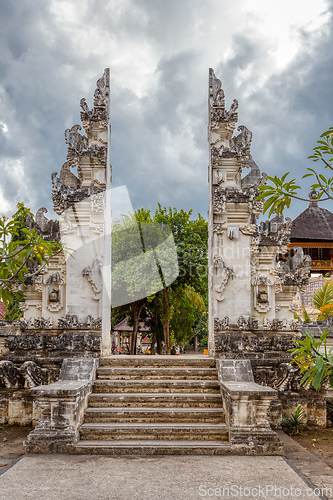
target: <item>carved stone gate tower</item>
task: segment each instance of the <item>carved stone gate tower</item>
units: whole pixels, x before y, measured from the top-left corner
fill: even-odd
[[[105,69],[103,76],[97,82],[93,108],[90,110],[85,99],[81,99],[81,125],[76,125],[65,131],[65,140],[68,148],[66,161],[61,168],[59,176],[56,171],[52,175],[52,197],[55,212],[60,215],[60,223],[48,220],[44,214],[47,210],[42,207],[37,213],[35,222],[30,222],[45,239],[60,239],[66,251],[50,259],[49,265],[25,287],[24,319],[20,323],[22,333],[21,337],[15,336],[12,342],[21,343],[15,348],[28,351],[30,355],[48,356],[49,351],[54,356],[95,356],[111,354],[110,325],[111,283],[111,212],[110,195],[111,169],[109,156],[110,134],[110,80],[109,69]],[[81,133],[82,127],[85,133]]]
[[[301,252],[291,258],[278,261],[278,255],[286,254],[291,220],[277,217],[258,226],[256,221],[262,210],[262,202],[256,200],[259,185],[265,182],[265,174],[262,175],[250,152],[252,134],[244,125],[238,126],[239,135],[233,136],[238,117],[237,113],[238,103],[235,99],[228,111],[225,106],[225,98],[221,83],[210,68],[209,79],[209,146],[210,150],[209,175],[210,202],[209,209],[209,353],[214,356],[266,359],[276,350],[283,358],[298,327],[293,318],[298,302],[299,289],[307,280],[310,263]],[[244,168],[250,168],[248,175],[242,176]]]

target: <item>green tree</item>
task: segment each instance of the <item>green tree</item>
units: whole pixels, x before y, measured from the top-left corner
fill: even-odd
[[[23,317],[23,312],[20,307],[21,303],[25,301],[24,295],[23,292],[19,291],[20,292],[16,292],[11,303],[8,304],[6,309],[5,314],[3,319],[6,321],[13,321],[17,320],[22,317]]]
[[[117,306],[122,308],[127,304],[133,318],[133,330],[131,344],[131,354],[136,354],[136,347],[140,313],[142,308],[146,302],[146,297],[151,295],[158,289],[157,276],[153,276],[151,272],[152,260],[152,255],[144,250],[142,243],[142,235],[138,224],[134,216],[129,215],[121,218],[113,223],[112,237],[112,285],[111,302],[113,307]]]
[[[329,200],[333,200],[333,178],[332,174],[333,168],[333,127],[330,127],[327,131],[323,132],[317,142],[317,146],[313,150],[313,154],[307,157],[315,162],[320,162],[323,169],[321,173],[313,168],[307,168],[307,172],[301,178],[311,177],[313,180],[311,187],[313,191],[318,191],[318,199],[324,201]],[[263,209],[263,213],[269,210],[269,217],[275,212],[279,215],[283,214],[284,209],[290,207],[292,199],[296,199],[304,201],[311,201],[311,198],[304,198],[298,194],[301,187],[296,182],[296,178],[290,180],[288,177],[290,173],[286,172],[280,179],[278,176],[267,176],[267,180],[270,184],[259,186],[259,195],[257,200],[265,200]]]
[[[206,309],[204,301],[200,295],[196,292],[192,286],[187,284],[183,285],[180,284],[170,291],[172,307],[172,314],[170,322],[170,327],[174,334],[174,338],[177,344],[184,348],[195,334],[195,325],[198,324]]]
[[[171,351],[170,338],[170,326],[176,339],[180,344],[189,336],[193,335],[194,322],[189,318],[194,318],[192,300],[195,292],[202,302],[208,293],[208,265],[207,261],[208,241],[208,225],[204,218],[199,214],[197,219],[191,219],[192,209],[188,211],[163,207],[159,204],[152,219],[154,223],[165,224],[171,228],[176,246],[179,268],[179,276],[169,287],[165,287],[161,292],[164,305],[162,315],[165,347],[168,355]],[[188,326],[182,319],[188,317]],[[192,290],[192,298],[190,298],[190,290]]]
[[[23,203],[18,203],[17,210],[11,218],[5,217],[0,217],[0,239],[2,246],[0,249],[1,254],[0,265],[0,298],[7,306],[22,295],[18,292],[14,291],[13,286],[23,284],[27,279],[39,274],[42,269],[48,265],[49,258],[62,250],[61,244],[57,242],[46,241],[33,229],[28,228],[26,222],[28,216],[34,219],[30,209],[26,208]]]
[[[188,212],[170,208],[162,208],[160,204],[153,215],[150,210],[141,208],[135,214],[137,226],[133,224],[133,217],[123,217],[121,221],[117,221],[114,227],[113,240],[113,262],[124,262],[123,266],[117,266],[117,272],[113,267],[112,282],[112,290],[125,278],[130,280],[130,286],[126,286],[126,291],[132,298],[137,297],[140,290],[145,288],[147,300],[133,301],[130,306],[138,319],[142,307],[146,306],[150,313],[149,321],[157,337],[152,339],[152,345],[156,342],[160,351],[160,333],[162,329],[167,354],[171,352],[170,333],[171,327],[177,341],[182,330],[189,333],[189,325],[184,329],[175,319],[175,309],[179,303],[188,308],[188,314],[192,306],[188,297],[185,301],[186,293],[189,297],[189,288],[185,294],[186,286],[190,286],[193,291],[201,299],[207,297],[207,250],[208,230],[207,223],[200,214],[196,220],[191,219],[192,209]],[[180,275],[171,285],[167,285],[165,277],[173,263],[170,246],[162,246],[167,236],[166,228],[170,228],[176,245]],[[142,248],[146,251],[158,252],[155,262],[159,270],[158,282],[150,279],[151,274],[147,273],[149,260],[142,253]],[[138,259],[135,266],[135,273],[129,267],[125,270],[125,261],[135,256],[136,251]],[[137,333],[133,327],[133,336],[132,343],[133,351]],[[183,307],[182,314],[186,316],[186,311]],[[174,273],[174,269],[170,269],[170,274]],[[164,287],[160,291],[161,281]]]

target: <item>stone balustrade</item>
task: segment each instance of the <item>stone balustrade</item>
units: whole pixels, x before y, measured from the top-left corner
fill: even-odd
[[[49,385],[42,385],[32,390],[34,398],[34,421],[38,420],[35,428],[28,436],[24,444],[25,450],[31,453],[70,452],[78,439],[78,429],[83,420],[85,410],[87,406],[89,395],[92,391],[93,382],[98,364],[97,359],[64,359],[58,381]]]
[[[250,360],[220,359],[216,360],[220,385],[226,416],[226,422],[229,428],[229,440],[234,452],[249,454],[253,453],[282,454],[282,445],[279,440],[276,433],[271,429],[268,417],[268,412],[271,402],[277,398],[277,391],[269,387],[262,386],[255,383],[251,366]]]

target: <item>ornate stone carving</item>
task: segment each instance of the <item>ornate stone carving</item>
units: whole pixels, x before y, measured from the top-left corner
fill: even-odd
[[[262,285],[260,284],[265,284],[269,286],[273,286],[274,284],[272,280],[267,276],[262,274],[258,274],[258,275],[253,277],[252,280],[252,285],[257,286]]]
[[[97,257],[93,262],[91,266],[86,267],[82,272],[83,276],[85,276],[91,285],[94,292],[94,299],[97,300],[100,298],[103,286],[103,280],[101,271],[102,265],[102,261]]]
[[[240,316],[237,321],[237,326],[239,330],[253,330],[258,329],[259,325],[258,319],[256,318],[250,318],[252,317],[245,318],[244,316]]]
[[[251,236],[255,234],[257,230],[257,228],[256,224],[248,224],[248,225],[241,227],[239,227],[239,231],[240,230],[242,234]]]
[[[85,322],[80,321],[77,315],[73,315],[67,314],[66,316],[59,319],[58,322],[58,328],[61,329],[101,329],[101,318],[94,319],[91,315],[88,315]]]
[[[86,136],[82,136],[79,132],[82,128],[80,125],[74,125],[70,129],[66,129],[65,132],[65,141],[66,143],[69,147],[69,152],[71,148],[72,149],[73,149],[75,153],[81,153],[88,148],[88,139]]]
[[[218,127],[218,122],[224,122],[227,133],[228,140],[231,136],[238,118],[237,111],[238,106],[238,102],[235,98],[229,110],[230,111],[226,111],[225,104],[225,98],[224,93],[221,82],[215,75],[213,69],[210,69],[209,74],[209,91],[210,113],[210,123],[212,128]]]
[[[311,257],[308,255],[304,255],[303,249],[300,247],[294,247],[294,254],[291,258],[290,255],[284,262],[280,261],[277,265],[278,271],[278,276],[283,284],[288,286],[293,285],[301,286],[307,283],[309,276],[311,268]]]
[[[225,317],[221,319],[218,318],[214,318],[214,330],[229,330],[229,317],[225,316]]]
[[[253,369],[255,381],[261,385],[268,386],[280,392],[291,391],[298,391],[300,387],[299,383],[302,377],[298,368],[293,366],[288,363],[282,363],[276,362],[270,365],[255,365]]]
[[[237,129],[241,133],[229,140],[229,150],[238,154],[242,156],[250,155],[250,149],[252,138],[252,132],[247,129],[244,125],[240,125]]]
[[[35,221],[32,220],[31,216],[28,216],[26,222],[29,229],[35,229],[38,234],[42,236],[44,240],[51,241],[60,241],[60,233],[59,222],[54,220],[50,220],[46,218],[44,214],[49,211],[44,207],[40,207],[36,212]]]
[[[87,118],[92,118],[93,112],[89,108],[85,98],[82,98],[80,101],[80,106],[82,109],[84,114],[85,114],[89,117]]]
[[[218,256],[214,256],[213,263],[214,273],[217,278],[215,282],[214,289],[214,294],[217,301],[223,301],[224,298],[222,294],[230,278],[230,277],[234,275],[234,271],[230,268],[226,266],[222,258]]]
[[[53,318],[51,317],[47,319],[40,317],[36,318],[32,317],[33,318],[27,319],[29,320],[21,318],[20,319],[18,323],[20,327],[22,330],[37,329],[51,329],[53,326]]]
[[[48,383],[48,378],[49,370],[40,368],[35,362],[31,361],[27,361],[21,366],[20,371],[23,376],[25,380],[24,387],[30,389],[39,385]]]
[[[91,209],[90,207],[91,212],[95,212],[100,213],[98,212],[103,212],[105,207],[104,195],[103,192],[98,192],[100,193],[93,194],[91,197]]]
[[[100,318],[94,318],[90,315],[88,315],[86,321],[87,328],[96,329],[100,329],[102,326],[102,319]]]
[[[74,188],[75,190],[80,188],[80,181],[71,171],[71,165],[70,161],[66,161],[62,166],[61,168],[59,177],[62,184],[62,185],[70,188]]]
[[[267,312],[271,308],[272,298],[272,294],[273,292],[272,287],[274,283],[267,275],[261,274],[257,274],[252,277],[251,283],[254,288],[254,308],[259,312]]]
[[[66,211],[63,215],[63,219],[62,219],[60,228],[61,230],[61,234],[64,235],[69,234],[73,234],[75,229],[73,229],[77,227],[78,226],[73,224],[69,215]]]
[[[19,371],[15,366],[14,363],[8,360],[2,360],[0,363],[0,387],[11,388],[18,388],[20,383],[21,375]]]
[[[224,91],[223,91],[221,82],[215,75],[214,71],[210,68],[209,77],[209,84],[210,100],[211,106],[218,106],[224,108],[225,108],[225,96]]]
[[[303,306],[301,296],[299,290],[297,290],[290,305],[289,306],[289,310],[295,313],[299,313],[303,310]]]
[[[277,246],[281,247],[289,245],[290,241],[289,237],[290,233],[291,225],[291,219],[287,217],[284,220],[283,216],[277,216],[270,220],[261,223],[259,228],[260,238],[260,246]],[[281,254],[282,252],[280,248]]]
[[[94,233],[99,234],[103,233],[104,231],[104,223],[93,223],[92,225],[93,231]]]
[[[257,188],[259,185],[267,183],[266,182],[266,174],[261,174],[259,167],[257,165],[251,156],[247,166],[249,166],[251,169],[250,173],[245,176],[241,181],[241,186],[242,188],[249,187],[253,187]]]
[[[222,234],[224,230],[225,222],[221,222],[223,223],[213,223],[213,232],[218,234]]]
[[[110,85],[110,81],[109,68],[106,68],[101,78],[96,81],[97,88],[94,95],[95,99],[94,105],[97,106],[103,106],[107,107],[108,103]]]
[[[87,198],[92,194],[97,193],[102,190],[98,188],[77,188],[65,185],[57,176],[57,172],[54,172],[51,177],[53,186],[52,197],[54,207],[54,211],[58,214],[61,214],[67,209],[74,205],[73,204],[81,201]]]
[[[49,285],[53,284],[57,284],[61,285],[65,283],[64,279],[60,274],[59,272],[55,272],[55,273],[50,274],[45,281],[45,284]]]

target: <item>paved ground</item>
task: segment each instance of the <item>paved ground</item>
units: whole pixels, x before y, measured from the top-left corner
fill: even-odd
[[[332,490],[331,497],[328,493],[327,498],[333,498],[333,469],[326,463],[317,456],[311,453],[282,431],[277,431],[279,438],[283,443],[284,455],[292,466],[316,487],[321,490]]]
[[[32,499],[55,500],[100,500],[125,500],[136,499],[155,500],[215,498],[282,498],[293,499],[320,498],[319,491],[313,491],[308,483],[281,457],[201,457],[197,456],[177,457],[138,457],[134,458],[120,457],[57,455],[28,455],[22,457],[0,476],[0,500]],[[333,498],[329,493],[326,498]]]

